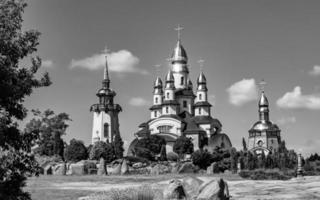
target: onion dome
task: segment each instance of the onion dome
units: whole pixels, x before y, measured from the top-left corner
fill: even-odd
[[[166,77],[166,89],[174,89],[174,78],[173,74],[171,70],[170,69]]]
[[[202,73],[204,72],[201,72],[197,80],[198,86],[198,88],[196,89],[200,90],[207,91],[206,83],[206,79],[204,74]]]
[[[263,93],[262,91],[261,96],[259,103],[259,107],[268,107],[269,105],[269,103],[267,97],[266,98],[264,91]]]
[[[181,44],[181,43],[180,39],[179,39],[173,52],[171,58],[172,63],[179,62],[183,63],[187,63],[188,59],[186,52],[184,48]]]

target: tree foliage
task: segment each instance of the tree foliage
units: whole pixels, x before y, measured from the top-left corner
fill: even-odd
[[[112,144],[114,149],[115,155],[116,158],[118,159],[123,158],[123,154],[124,150],[123,146],[124,142],[123,142],[121,137],[119,133],[115,135],[114,142]]]
[[[136,155],[142,157],[153,160],[155,155],[160,154],[160,153],[162,146],[162,145],[166,145],[166,142],[163,138],[156,135],[150,135],[150,136],[140,139],[135,146],[134,150]]]
[[[68,144],[67,146],[64,153],[64,158],[68,161],[69,161],[77,162],[81,160],[85,160],[89,157],[88,156],[87,150],[84,144],[81,140],[72,139],[70,142],[69,146]]]
[[[30,195],[21,189],[25,184],[26,176],[39,173],[39,167],[35,160],[30,148],[35,144],[34,142],[38,137],[38,131],[33,132],[27,131],[23,132],[19,131],[18,126],[14,121],[26,118],[27,111],[23,104],[25,97],[31,95],[32,89],[50,85],[49,73],[46,73],[39,79],[34,78],[41,65],[41,59],[37,57],[31,59],[31,64],[26,64],[22,67],[21,60],[33,55],[36,51],[39,43],[38,40],[40,33],[34,30],[22,31],[22,13],[27,5],[24,1],[6,0],[1,0],[0,3],[0,93],[0,199],[30,199]]]
[[[192,154],[194,150],[194,145],[193,147],[192,139],[185,136],[181,136],[179,137],[178,137],[173,147],[173,151],[179,155],[181,156],[185,154]]]
[[[107,163],[108,163],[112,162],[115,158],[114,150],[111,144],[101,141],[97,141],[92,147],[90,152],[89,157],[92,160],[100,160],[100,158],[104,158]]]
[[[68,126],[67,122],[71,120],[68,114],[64,113],[55,114],[53,110],[48,109],[43,112],[36,110],[32,110],[34,117],[26,126],[26,130],[33,132],[37,132],[41,135],[38,141],[37,140],[38,147],[35,151],[41,155],[51,156],[56,155],[63,157],[64,147],[64,143],[61,136],[66,134],[66,130]]]
[[[247,146],[245,138],[243,137],[242,139],[243,151],[247,151]]]
[[[192,155],[192,160],[193,164],[198,166],[202,169],[206,169],[212,162],[212,155],[206,150],[199,150],[195,151]]]

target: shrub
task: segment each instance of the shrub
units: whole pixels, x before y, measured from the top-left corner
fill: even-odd
[[[70,161],[77,162],[81,160],[86,160],[88,157],[87,150],[83,142],[79,140],[73,139],[70,141],[70,145],[67,146],[64,153],[64,156],[67,161]]]
[[[199,167],[201,168],[199,169],[206,169],[212,162],[212,155],[206,150],[199,150],[195,151],[192,155],[192,160],[193,164]]]
[[[186,136],[181,136],[179,137],[178,137],[173,147],[173,151],[179,155],[181,156],[185,154],[192,154],[194,150],[194,147],[191,138],[187,138]]]
[[[156,135],[151,135],[151,136],[138,140],[137,144],[136,144],[134,149],[135,151],[140,148],[147,149],[155,155],[159,154],[161,150],[162,145],[166,145],[165,139]]]
[[[177,162],[179,159],[179,155],[177,153],[173,152],[169,152],[168,154],[167,152],[167,159],[168,161],[172,161]]]
[[[144,158],[150,161],[155,161],[155,156],[153,152],[146,148],[140,147],[135,147],[135,152],[136,156]]]
[[[137,162],[145,163],[149,164],[149,160],[145,158],[139,157],[130,156],[126,156],[125,159],[129,161],[129,163],[139,163]]]
[[[102,141],[97,141],[93,146],[90,152],[89,157],[92,160],[100,160],[101,157],[103,157],[107,163],[108,163],[112,162],[115,158],[115,157],[112,145],[108,143],[106,143]]]
[[[248,171],[250,170],[244,170],[239,173],[239,175],[243,178],[245,178],[255,180],[287,180],[294,176],[296,176],[295,175],[294,171],[281,171],[278,169],[268,170],[256,169],[258,170],[254,170]]]

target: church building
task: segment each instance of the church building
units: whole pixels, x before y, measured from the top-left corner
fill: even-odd
[[[258,105],[259,111],[258,109],[259,115],[259,121],[256,122],[249,131],[248,149],[252,152],[259,154],[263,153],[266,155],[270,153],[270,152],[274,152],[278,150],[281,139],[280,133],[281,131],[278,126],[270,121],[269,116],[269,103],[264,91],[265,90],[262,90],[260,99]]]
[[[119,124],[118,113],[123,110],[120,105],[114,103],[114,98],[116,94],[110,87],[110,81],[108,69],[107,56],[104,71],[104,78],[102,82],[102,88],[98,90],[97,95],[99,102],[94,104],[90,107],[90,111],[93,112],[93,117],[92,140],[92,144],[96,142],[96,141],[113,142],[114,138],[116,134],[120,134],[119,129]]]
[[[188,59],[186,51],[182,45],[179,32],[178,40],[172,54],[170,61],[170,68],[163,82],[159,76],[154,80],[153,95],[153,104],[150,108],[150,119],[140,125],[138,131],[134,134],[136,138],[132,142],[129,147],[128,154],[131,154],[137,141],[142,138],[152,135],[158,135],[166,140],[166,148],[167,152],[173,151],[173,146],[177,138],[183,135],[192,139],[194,145],[194,149],[205,148],[212,150],[217,146],[224,148],[228,148],[232,147],[231,141],[227,135],[221,132],[222,126],[219,120],[212,117],[212,106],[208,100],[208,94],[207,81],[205,76],[201,69],[196,84],[195,92],[192,81],[189,76]]]

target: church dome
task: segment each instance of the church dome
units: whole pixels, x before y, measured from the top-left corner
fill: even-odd
[[[155,87],[162,87],[162,79],[161,81],[160,77],[157,77],[154,84]]]
[[[204,72],[201,72],[197,80],[197,83],[200,84],[206,84],[206,78],[204,74],[202,73]]]
[[[279,130],[279,127],[275,124],[274,124],[270,121],[260,121],[256,122],[252,127],[251,130],[254,131],[258,131],[273,130]]]
[[[265,107],[269,106],[269,103],[267,97],[266,98],[264,91],[263,93],[262,91],[261,96],[259,103],[259,106],[267,106]]]
[[[98,96],[115,96],[115,92],[113,90],[106,88],[102,88],[98,90],[97,95]]]
[[[170,69],[166,77],[166,82],[174,82],[174,78],[173,74],[171,70]]]
[[[187,54],[183,46],[182,45],[180,40],[179,39],[174,50],[171,57],[172,61],[172,63],[177,62],[187,63],[188,59]]]

